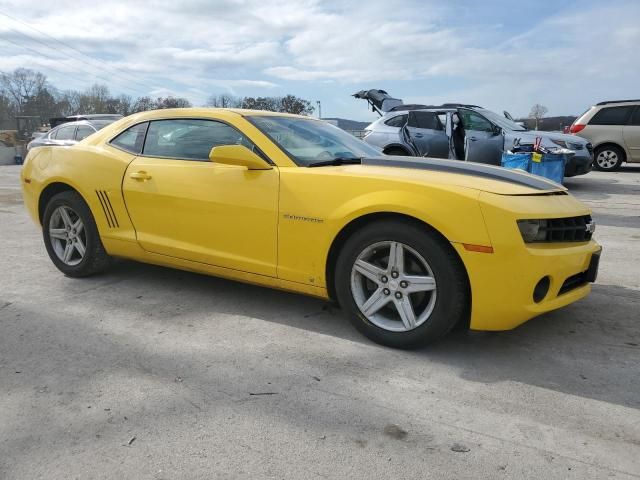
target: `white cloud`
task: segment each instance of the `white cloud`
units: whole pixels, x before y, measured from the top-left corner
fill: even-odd
[[[631,1],[584,1],[562,10],[555,2],[539,2],[540,17],[522,18],[519,14],[523,7],[514,4],[513,21],[497,15],[500,5],[424,0],[369,1],[356,3],[333,0],[161,0],[147,3],[118,0],[85,3],[69,0],[43,3],[39,0],[0,0],[0,11],[22,20],[16,21],[0,15],[0,71],[24,66],[44,71],[60,88],[80,88],[96,81],[110,84],[112,90],[138,95],[165,90],[198,101],[212,93],[261,94],[255,90],[271,90],[278,93],[324,92],[323,112],[334,108],[356,115],[366,109],[357,102],[345,102],[351,92],[363,88],[385,88],[406,100],[431,102],[459,100],[512,110],[514,114],[525,114],[532,103],[546,103],[552,113],[575,113],[591,102],[609,97],[634,95],[640,80],[640,27],[640,3]],[[92,60],[52,40],[48,34],[100,60]],[[24,21],[45,34],[31,30]]]

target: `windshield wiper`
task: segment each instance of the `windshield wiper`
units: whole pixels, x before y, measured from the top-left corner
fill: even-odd
[[[362,157],[335,157],[335,158],[328,160],[313,162],[306,165],[308,167],[336,166],[352,164],[362,164]]]

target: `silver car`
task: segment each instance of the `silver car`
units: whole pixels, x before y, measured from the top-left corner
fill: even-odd
[[[510,149],[515,143],[533,145],[537,136],[542,138],[541,146],[549,148],[558,147],[566,148],[575,152],[565,167],[565,177],[589,173],[593,165],[593,152],[590,142],[575,136],[552,132],[530,131],[523,126],[504,116],[475,105],[461,104],[444,104],[439,106],[411,105],[402,104],[401,100],[391,99],[385,92],[377,90],[359,92],[354,96],[368,100],[373,109],[383,116],[365,128],[364,141],[381,149],[387,155],[398,155],[424,156],[452,159],[497,165],[501,164],[502,153]],[[371,92],[383,92],[378,96],[372,96]],[[385,111],[383,107],[389,104],[393,105]]]
[[[27,146],[27,151],[34,147],[55,145],[62,146],[69,146],[73,145],[122,117],[123,116],[113,116],[116,118],[105,118],[85,120],[73,121],[60,124],[43,135],[33,139]]]

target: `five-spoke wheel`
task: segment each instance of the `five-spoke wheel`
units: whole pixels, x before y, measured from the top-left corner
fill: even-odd
[[[409,246],[397,241],[386,241],[376,243],[364,249],[353,264],[351,279],[351,289],[357,306],[370,322],[383,329],[395,332],[412,330],[428,320],[436,301],[436,282],[429,264],[422,256]]]
[[[43,235],[48,254],[56,267],[66,275],[73,277],[82,277],[97,273],[107,268],[110,263],[111,259],[105,250],[101,240],[92,213],[84,200],[77,192],[68,190],[60,193],[52,197],[46,206],[42,219]]]
[[[85,256],[86,250],[86,235],[82,220],[74,210],[67,206],[60,206],[55,209],[52,214],[49,221],[49,236],[54,251],[58,258],[67,265],[73,266],[79,264]]]
[[[470,302],[468,280],[462,264],[454,249],[442,236],[426,225],[399,219],[373,222],[355,232],[345,243],[338,258],[335,273],[336,294],[341,305],[357,329],[376,342],[393,347],[406,348],[426,344],[439,338],[468,317]]]

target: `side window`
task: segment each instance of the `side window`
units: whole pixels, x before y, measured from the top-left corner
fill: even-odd
[[[402,115],[398,115],[390,119],[385,122],[385,125],[393,127],[403,127],[407,122],[407,116],[409,115],[404,114]]]
[[[458,110],[459,114],[461,115],[463,126],[465,130],[492,132],[493,130],[493,125],[486,119],[482,116],[474,112],[467,110]]]
[[[58,129],[56,133],[55,139],[58,140],[70,140],[74,139],[74,135],[76,127],[75,125],[71,125],[69,126],[63,126]]]
[[[210,151],[214,146],[229,145],[244,145],[252,151],[255,145],[235,128],[221,122],[211,120],[189,119],[176,119],[174,120],[160,120],[151,122],[147,134],[143,154],[149,156],[193,160],[208,161]]]
[[[115,146],[126,151],[136,154],[140,154],[143,146],[145,134],[147,130],[148,122],[135,125],[126,130],[113,139],[110,143]]]
[[[91,126],[85,125],[80,125],[77,127],[76,136],[76,140],[80,141],[92,134],[96,132],[95,131]]]
[[[632,106],[622,106],[620,107],[612,107],[604,108],[597,112],[589,122],[589,125],[626,125],[634,107]]]
[[[638,126],[640,126],[640,106],[636,106],[631,118],[631,125]]]
[[[436,130],[442,130],[443,128],[438,116],[435,112],[415,111],[409,115],[409,126],[412,126],[418,128]]]

